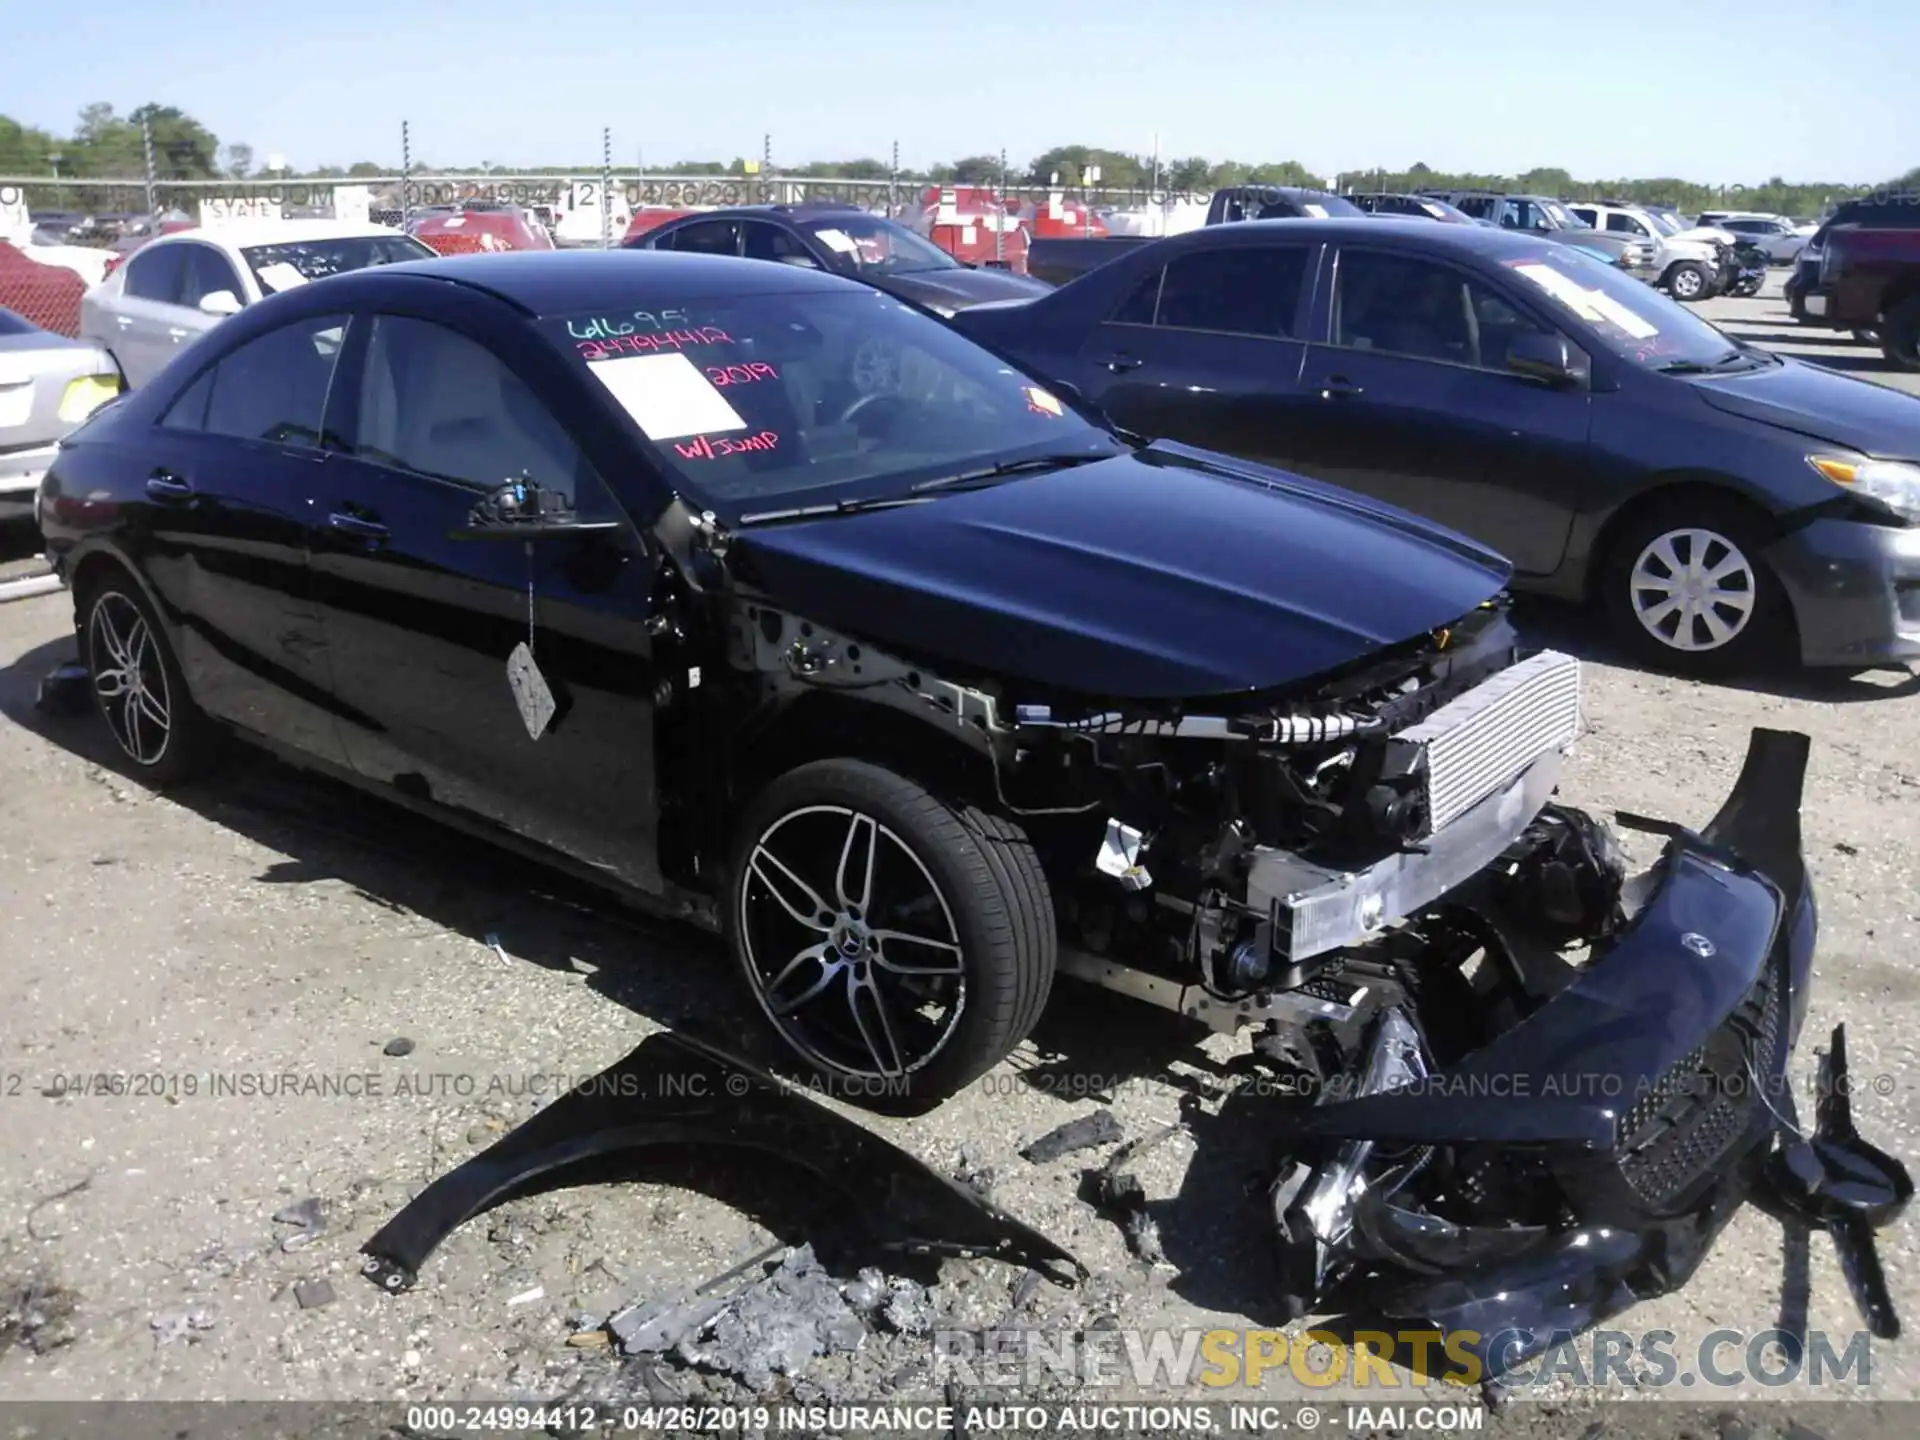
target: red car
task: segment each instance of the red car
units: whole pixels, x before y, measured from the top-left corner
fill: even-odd
[[[442,255],[491,251],[550,250],[556,248],[544,225],[522,206],[468,207],[455,210],[433,211],[414,217],[407,232]]]

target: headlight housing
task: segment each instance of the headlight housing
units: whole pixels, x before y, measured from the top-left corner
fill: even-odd
[[[1907,462],[1823,455],[1808,456],[1808,463],[1825,478],[1856,493],[1871,496],[1910,522],[1920,522],[1920,465]]]

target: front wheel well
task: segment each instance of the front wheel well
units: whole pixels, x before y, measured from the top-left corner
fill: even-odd
[[[116,575],[138,583],[130,569],[116,556],[103,550],[94,550],[82,557],[74,567],[68,587],[74,602],[76,629],[80,624],[86,601],[92,593],[105,579]]]
[[[1688,504],[1733,506],[1751,520],[1760,532],[1772,536],[1781,532],[1779,518],[1734,488],[1708,477],[1676,476],[1649,486],[1619,507],[1609,516],[1596,536],[1587,556],[1583,590],[1589,602],[1601,599],[1600,590],[1615,548],[1636,523],[1651,511],[1663,508],[1679,508]]]
[[[736,741],[730,767],[727,831],[761,791],[781,775],[813,761],[854,755],[915,781],[947,801],[974,803],[990,810],[997,808],[993,760],[955,733],[951,716],[936,725],[890,707],[822,690],[799,696],[765,724]]]
[[[1920,296],[1920,271],[1916,271],[1899,280],[1890,286],[1881,303],[1880,312],[1883,319],[1890,316],[1900,306]]]

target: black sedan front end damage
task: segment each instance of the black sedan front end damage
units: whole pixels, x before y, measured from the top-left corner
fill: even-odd
[[[1613,883],[1608,921],[1582,964],[1487,932],[1486,954],[1517,962],[1519,1018],[1487,1042],[1448,1055],[1432,1009],[1399,1002],[1373,1013],[1357,1048],[1358,1064],[1325,1076],[1319,1102],[1281,1116],[1283,1162],[1271,1196],[1282,1249],[1282,1285],[1295,1312],[1334,1310],[1444,1331],[1492,1382],[1550,1344],[1686,1283],[1731,1215],[1747,1200],[1795,1214],[1832,1234],[1868,1329],[1885,1338],[1898,1328],[1871,1234],[1900,1211],[1913,1189],[1904,1168],[1856,1136],[1846,1098],[1844,1029],[1837,1029],[1823,1067],[1819,1128],[1808,1136],[1797,1121],[1787,1066],[1805,1016],[1816,929],[1815,901],[1800,851],[1800,799],[1808,748],[1804,735],[1756,730],[1740,779],[1717,817],[1699,833],[1675,830],[1653,869],[1622,884],[1616,856],[1589,849],[1586,882]],[[1581,886],[1575,865],[1556,881],[1569,895]]]

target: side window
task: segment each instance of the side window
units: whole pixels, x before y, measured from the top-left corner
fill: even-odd
[[[209,367],[170,405],[159,421],[162,428],[175,430],[201,432],[205,427],[216,367]]]
[[[1504,200],[1500,204],[1497,222],[1503,228],[1516,229],[1527,227],[1527,208],[1523,202]]]
[[[1155,323],[1159,327],[1242,334],[1267,338],[1291,338],[1305,275],[1308,250],[1301,246],[1243,246],[1187,253],[1168,262],[1162,283]]]
[[[680,253],[699,253],[723,255],[739,255],[739,227],[735,221],[705,221],[688,225],[673,234],[671,248]]]
[[[232,265],[223,254],[207,245],[195,243],[182,243],[177,247],[185,256],[179,304],[196,308],[204,297],[222,291],[230,292],[237,300],[245,301],[245,291]]]
[[[127,265],[125,292],[130,297],[170,304],[178,303],[183,271],[185,245],[177,244],[144,247],[129,258]]]
[[[1140,325],[1153,325],[1162,285],[1164,267],[1156,267],[1139,284],[1112,316],[1109,323]]]
[[[1600,227],[1598,212],[1591,207],[1571,206],[1569,211],[1575,218],[1590,226]],[[1608,217],[1608,227],[1610,228],[1615,217]]]
[[[779,226],[763,222],[742,223],[743,245],[742,252],[746,258],[776,262],[799,260],[813,261],[812,255],[801,242]]]
[[[523,476],[567,495],[583,518],[611,518],[616,511],[569,433],[519,377],[491,349],[445,326],[412,318],[383,315],[374,317],[361,383],[352,454],[365,461],[486,492]]]
[[[1490,288],[1449,267],[1415,257],[1347,250],[1339,259],[1333,318],[1333,343],[1344,348],[1502,370],[1514,336],[1541,328]]]
[[[1493,218],[1493,203],[1489,197],[1481,196],[1463,196],[1455,202],[1457,207],[1470,216],[1477,219]]]
[[[201,428],[206,434],[306,448],[322,447],[322,424],[333,370],[344,345],[348,317],[332,314],[294,322],[247,342],[218,361],[210,373],[211,387]],[[201,382],[196,382],[175,406],[176,411],[189,404]]]

